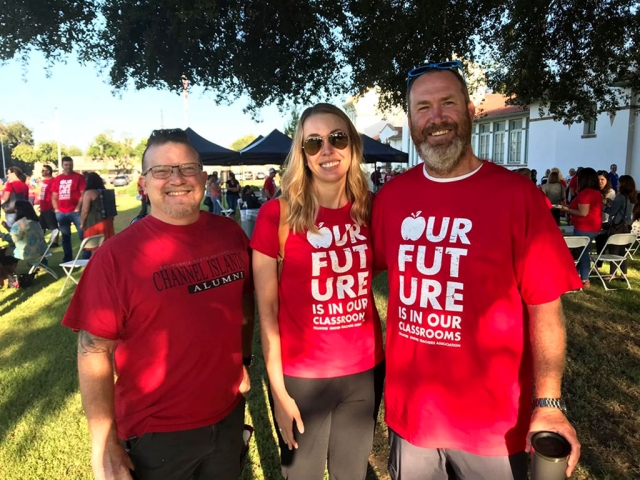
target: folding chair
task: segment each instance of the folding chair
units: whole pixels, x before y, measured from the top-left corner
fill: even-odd
[[[635,242],[629,248],[629,258],[634,259],[634,255],[637,253],[640,248],[640,235],[638,235]]]
[[[38,269],[42,269],[47,273],[51,275],[57,280],[59,276],[51,268],[43,263],[45,259],[51,256],[50,250],[51,246],[57,239],[59,231],[58,229],[54,229],[51,233],[50,240],[44,253],[36,263],[31,264],[31,267],[29,271],[29,275],[34,275]]]
[[[627,246],[632,244],[636,239],[636,235],[632,234],[616,234],[609,237],[602,249],[597,255],[590,255],[590,260],[594,262],[590,270],[590,277],[597,277],[601,280],[605,290],[617,290],[608,287],[606,282],[602,275],[601,275],[597,266],[599,262],[609,261],[611,265],[615,265],[616,269],[615,272],[611,272],[612,277],[616,275],[619,271],[627,285],[627,289],[631,288],[630,284],[626,275],[620,268],[622,263],[630,254],[630,248],[627,248],[624,256],[609,254],[605,253],[608,246],[612,245],[617,246]],[[595,275],[591,275],[591,272],[595,272]]]
[[[573,259],[576,266],[577,265],[582,256],[587,251],[589,246],[591,242],[590,238],[586,236],[568,236],[564,237],[567,247],[571,250],[576,249],[580,249],[578,257]]]
[[[60,264],[66,275],[65,281],[58,295],[60,297],[69,279],[78,284],[78,282],[72,275],[75,268],[85,268],[90,259],[80,259],[82,252],[85,248],[97,248],[104,242],[104,235],[98,235],[84,238],[73,261],[65,262]]]
[[[224,209],[223,205],[222,204],[218,198],[214,198],[215,201],[219,207],[221,214],[227,217],[229,217],[233,216],[233,210],[231,209]]]

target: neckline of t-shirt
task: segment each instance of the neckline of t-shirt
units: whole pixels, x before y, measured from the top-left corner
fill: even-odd
[[[320,211],[327,212],[338,212],[338,213],[345,210],[350,210],[352,205],[352,201],[347,201],[347,203],[342,207],[336,208],[332,208],[321,206],[319,207]]]
[[[199,228],[199,224],[203,223],[204,214],[208,212],[201,211],[198,220],[190,224],[186,225],[176,225],[164,222],[161,220],[151,215],[146,216],[145,219],[150,219],[148,220],[157,226],[162,227],[165,231],[170,230],[176,232],[183,232],[191,228]]]
[[[465,174],[461,176],[449,178],[439,178],[429,175],[423,163],[422,171],[425,177],[429,180],[439,183],[448,183],[460,181],[470,177],[477,173],[482,168],[485,163],[486,162],[482,161],[479,167],[469,173]]]

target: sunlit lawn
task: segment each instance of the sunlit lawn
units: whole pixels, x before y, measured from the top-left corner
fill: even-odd
[[[75,335],[59,325],[74,289],[69,283],[62,297],[57,296],[63,281],[61,269],[59,281],[45,274],[38,275],[34,286],[25,290],[0,290],[0,479],[91,479],[89,438],[77,387]],[[576,425],[583,444],[583,459],[574,479],[633,480],[640,478],[640,297],[640,261],[634,261],[630,270],[634,291],[605,292],[597,282],[590,291],[565,295],[564,302],[567,316],[568,354],[565,388],[571,419]],[[280,479],[275,434],[272,428],[266,392],[264,364],[258,354],[257,361],[251,372],[253,386],[247,407],[247,421],[257,428],[242,479]],[[386,479],[386,428],[381,424],[378,428],[371,461],[370,478]],[[119,213],[116,222],[116,232],[126,227],[139,210],[139,202],[131,196],[121,195],[117,197]],[[384,322],[387,294],[385,276],[381,275],[374,283],[376,301]],[[62,252],[57,248],[50,262],[55,266],[60,263]],[[255,354],[260,352],[256,334]],[[74,249],[78,247],[74,233]]]

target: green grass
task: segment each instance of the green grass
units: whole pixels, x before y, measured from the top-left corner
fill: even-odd
[[[0,479],[16,480],[49,479],[91,479],[89,437],[77,387],[75,335],[59,325],[74,289],[69,284],[61,298],[57,296],[63,281],[40,273],[33,287],[25,290],[0,290]],[[582,460],[573,478],[579,480],[632,480],[640,478],[640,316],[640,261],[632,261],[630,275],[634,289],[606,293],[596,281],[590,291],[569,294],[564,297],[568,336],[568,355],[564,389],[570,411],[570,417],[577,429],[583,445]],[[255,348],[256,362],[251,372],[252,386],[248,401],[247,420],[256,429],[242,480],[280,479],[276,437],[273,429],[267,397],[265,368],[261,358],[259,340],[256,332]],[[385,426],[380,422],[377,428],[368,479],[387,479],[386,462],[388,452]],[[129,195],[117,195],[119,214],[116,218],[116,232],[126,227],[139,210],[139,202]],[[374,280],[374,295],[384,323],[388,291],[385,274]],[[61,261],[61,249],[56,249],[50,263],[55,266]],[[73,234],[74,249],[78,238]]]

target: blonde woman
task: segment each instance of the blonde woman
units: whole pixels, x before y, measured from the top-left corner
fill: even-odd
[[[384,368],[379,319],[371,293],[372,257],[369,229],[372,196],[368,190],[367,179],[361,167],[363,150],[361,139],[348,117],[334,105],[321,103],[305,110],[298,124],[282,181],[283,199],[268,202],[260,209],[252,239],[254,279],[258,301],[262,345],[272,393],[274,414],[279,433],[283,477],[289,479],[322,480],[327,460],[331,479],[364,479],[372,443],[376,416],[381,397]],[[278,259],[281,241],[284,247],[281,277],[278,281]]]

